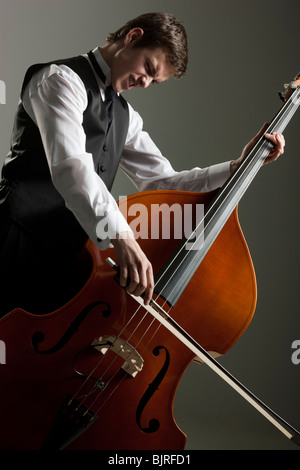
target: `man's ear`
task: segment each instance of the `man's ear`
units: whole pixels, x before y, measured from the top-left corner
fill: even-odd
[[[132,43],[138,40],[142,37],[144,33],[143,29],[137,27],[130,30],[125,37],[124,42],[125,45]]]

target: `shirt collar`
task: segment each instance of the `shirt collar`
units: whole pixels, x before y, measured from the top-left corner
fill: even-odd
[[[106,86],[110,84],[111,82],[111,72],[110,68],[103,58],[98,47],[92,51],[97,61],[103,72],[106,77],[106,82],[104,85]]]

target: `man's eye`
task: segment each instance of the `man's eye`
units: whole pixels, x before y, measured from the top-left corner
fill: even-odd
[[[155,75],[154,70],[151,65],[152,64],[148,63],[146,65],[146,69],[147,73],[149,76],[153,76]]]

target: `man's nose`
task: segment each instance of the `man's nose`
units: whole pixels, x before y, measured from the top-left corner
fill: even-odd
[[[147,76],[141,76],[139,80],[139,86],[143,88],[147,88],[150,84],[152,80],[151,77]]]

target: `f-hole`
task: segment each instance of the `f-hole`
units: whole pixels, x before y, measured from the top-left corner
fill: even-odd
[[[141,420],[141,416],[147,404],[158,389],[162,381],[165,376],[169,366],[170,360],[170,356],[168,350],[163,346],[156,346],[153,350],[153,355],[156,356],[160,355],[161,350],[164,350],[166,356],[165,361],[161,369],[146,390],[141,399],[138,405],[136,412],[136,421],[139,427],[143,432],[148,433],[153,433],[157,431],[160,427],[160,423],[158,419],[154,418],[150,419],[147,427],[142,427]]]

